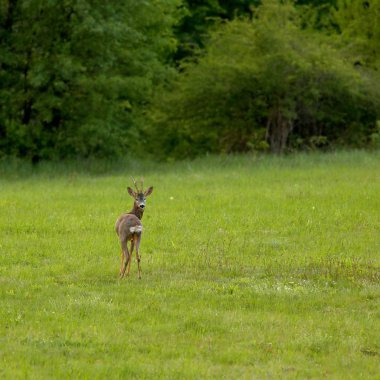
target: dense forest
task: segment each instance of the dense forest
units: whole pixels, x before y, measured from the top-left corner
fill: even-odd
[[[105,1],[93,0],[0,0],[0,157],[16,156],[34,161],[81,157],[153,156],[160,159],[176,159],[208,153],[262,151],[280,153],[298,150],[331,149],[339,147],[380,148],[380,0],[327,0],[323,1],[249,0],[141,0]]]

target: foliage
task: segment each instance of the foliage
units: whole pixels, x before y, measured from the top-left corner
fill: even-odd
[[[19,156],[36,162],[42,159],[136,155],[153,154],[165,159],[193,156],[207,152],[225,152],[269,149],[273,152],[300,149],[321,149],[343,145],[376,147],[380,107],[379,24],[379,0],[324,0],[317,2],[309,0],[286,1],[278,0],[208,0],[190,1],[184,0],[110,1],[105,3],[98,0],[0,0],[0,156]]]
[[[327,143],[364,143],[375,126],[379,108],[378,98],[370,81],[359,71],[347,63],[327,39],[301,28],[297,10],[290,4],[281,5],[274,1],[266,1],[257,9],[253,20],[233,20],[213,33],[205,54],[197,62],[184,64],[183,71],[165,97],[161,95],[157,103],[157,109],[153,116],[156,141],[160,139],[166,155],[181,157],[207,152],[226,152],[265,148],[269,144],[271,151],[277,153],[284,152],[291,131],[293,145],[314,145],[313,141]]]
[[[182,7],[183,15],[175,29],[175,34],[179,42],[179,46],[174,58],[178,61],[182,59],[187,59],[198,52],[200,48],[203,49],[208,40],[209,32],[219,24],[220,20],[231,20],[237,16],[247,15],[251,15],[254,7],[260,4],[260,0],[236,0],[232,1],[224,0],[205,0],[191,1],[185,0]]]
[[[339,0],[337,8],[333,14],[335,21],[339,28],[339,31],[342,35],[343,49],[351,55],[351,59],[355,64],[372,68],[380,71],[380,0]]]
[[[274,378],[351,378],[374,379],[378,377],[380,348],[379,309],[380,287],[379,226],[380,192],[380,155],[361,152],[301,155],[285,157],[253,156],[212,157],[166,165],[156,163],[107,166],[101,175],[90,175],[87,167],[66,167],[61,163],[41,163],[32,169],[22,167],[4,176],[5,165],[0,165],[0,279],[0,305],[1,379],[54,379],[77,378],[115,379]],[[136,262],[132,263],[130,279],[118,281],[119,247],[113,225],[120,212],[130,209],[131,200],[126,190],[129,175],[145,174],[145,182],[155,187],[144,215],[144,233],[141,245],[143,279],[136,279]]]
[[[253,17],[256,9],[261,3],[261,0],[205,0],[192,1],[184,0],[182,8],[182,16],[178,24],[175,28],[175,34],[179,42],[178,50],[175,55],[175,59],[178,61],[182,59],[193,59],[207,44],[210,32],[219,26],[221,21],[231,20],[241,17]],[[336,4],[336,0],[324,0],[316,2],[312,0],[298,0],[294,2],[306,15],[305,23],[309,26],[313,25],[314,28],[322,28],[331,23],[332,13],[330,8]]]
[[[154,87],[168,75],[169,68],[163,64],[175,46],[171,33],[177,1],[161,0],[142,2],[138,4],[134,1],[81,1],[2,0],[0,10],[0,152],[38,159],[71,156],[97,156],[121,154],[132,145],[131,139],[126,139],[136,120],[134,113],[139,111],[152,95]]]

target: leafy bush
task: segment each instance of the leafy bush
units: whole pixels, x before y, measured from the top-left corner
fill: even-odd
[[[376,90],[367,77],[345,60],[328,39],[301,27],[297,11],[291,4],[281,4],[277,1],[267,0],[257,10],[253,20],[236,20],[224,23],[212,36],[205,53],[198,61],[184,64],[176,82],[156,102],[156,106],[152,113],[152,127],[150,133],[155,143],[160,142],[160,151],[165,155],[178,157],[189,156],[207,152],[228,152],[268,148],[275,153],[281,153],[286,149],[290,133],[301,139],[306,145],[313,146],[332,144],[365,144],[376,123],[379,108],[378,97],[373,94]]]

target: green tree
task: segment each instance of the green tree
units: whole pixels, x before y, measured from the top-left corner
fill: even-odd
[[[174,58],[178,61],[185,58],[191,57],[194,53],[199,51],[199,49],[203,49],[208,39],[210,31],[222,20],[231,20],[237,16],[243,16],[252,15],[253,8],[260,4],[260,0],[202,0],[192,1],[184,0],[182,8],[182,16],[180,21],[175,28],[175,34],[179,42],[179,46]]]
[[[165,63],[175,47],[175,41],[172,35],[172,26],[176,21],[175,13],[178,2],[174,0],[156,0],[140,2],[129,0],[124,1],[74,0],[0,0],[0,153],[13,154],[35,159],[71,156],[109,155],[120,154],[133,145],[128,137],[135,126],[139,111],[149,102],[155,86],[169,76],[169,70]]]
[[[301,28],[297,10],[291,3],[281,4],[277,1],[267,0],[256,10],[254,20],[235,20],[224,25],[217,31],[213,33],[205,55],[196,63],[185,64],[177,82],[164,97],[160,97],[154,116],[154,122],[167,155],[184,156],[205,152],[240,151],[269,147],[272,152],[279,153],[284,151],[292,133],[292,144],[315,146],[331,143],[363,142],[375,127],[378,108],[378,103],[365,76],[344,60],[323,35]]]
[[[350,55],[353,62],[357,65],[361,65],[378,70],[380,70],[380,0],[339,0],[334,15],[334,19],[339,28],[339,32],[342,33],[344,50]]]
[[[182,8],[182,16],[179,23],[175,28],[175,34],[179,42],[179,46],[174,58],[178,61],[185,58],[192,57],[194,54],[201,53],[208,41],[210,32],[224,20],[230,21],[236,18],[243,17],[252,18],[257,8],[261,3],[261,0],[202,0],[192,1],[184,0]],[[311,27],[317,29],[331,28],[334,23],[331,8],[336,5],[336,0],[323,0],[316,2],[313,0],[295,0],[294,3],[297,7],[302,8],[304,15],[304,27]]]

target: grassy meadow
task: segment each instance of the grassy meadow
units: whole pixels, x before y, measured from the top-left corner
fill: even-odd
[[[325,154],[302,154],[286,157],[249,156],[211,157],[171,164],[133,162],[127,163],[95,162],[42,164],[35,168],[13,162],[0,164],[0,379],[60,379],[64,378],[101,379],[178,379],[221,378],[231,379],[282,378],[378,379],[380,372],[380,152],[342,152]],[[137,280],[137,264],[133,259],[130,278],[118,279],[120,249],[113,225],[120,213],[130,210],[133,202],[126,190],[131,176],[145,175],[145,186],[154,185],[154,191],[147,201],[141,247],[142,280]]]

